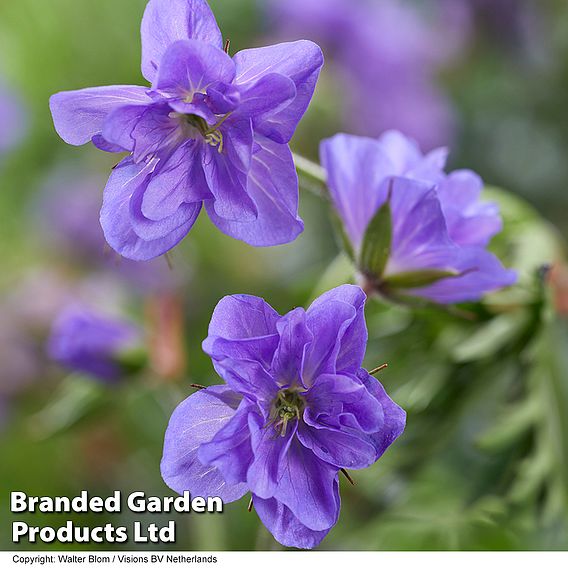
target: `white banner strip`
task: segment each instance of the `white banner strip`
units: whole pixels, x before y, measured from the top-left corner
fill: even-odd
[[[0,566],[36,567],[43,566],[67,566],[71,568],[78,566],[85,568],[106,566],[159,566],[180,568],[182,566],[215,566],[215,568],[229,568],[245,566],[249,568],[290,568],[291,564],[295,568],[314,568],[315,563],[326,568],[373,567],[385,568],[407,566],[426,568],[471,568],[489,568],[510,565],[519,568],[524,565],[533,566],[538,563],[549,568],[566,568],[568,564],[568,552],[316,552],[112,552],[0,552]]]

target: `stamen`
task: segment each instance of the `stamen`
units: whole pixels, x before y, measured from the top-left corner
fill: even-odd
[[[380,372],[388,367],[388,363],[384,363],[386,364],[383,364],[369,372],[370,375],[374,375]]]

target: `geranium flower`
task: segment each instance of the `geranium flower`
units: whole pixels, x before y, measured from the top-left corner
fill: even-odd
[[[251,492],[254,507],[262,521],[280,543],[301,548],[317,546],[337,521],[340,507],[338,473],[342,468],[357,469],[365,468],[376,462],[404,429],[405,413],[388,397],[380,383],[361,367],[368,339],[364,315],[365,294],[359,287],[346,285],[324,294],[307,309],[297,308],[282,317],[261,298],[243,295],[226,297],[217,305],[203,349],[211,356],[215,368],[226,384],[200,390],[181,403],[172,415],[166,434],[161,470],[164,481],[176,492],[189,490],[193,496],[219,496],[229,503]]]
[[[241,51],[232,58],[224,51],[221,33],[206,0],[149,0],[142,22],[142,72],[152,87],[124,86],[99,87],[55,94],[50,103],[57,132],[68,144],[81,145],[90,141],[104,151],[130,153],[113,171],[104,192],[101,222],[109,245],[122,255],[135,260],[145,260],[164,254],[188,234],[204,204],[211,219],[222,232],[255,246],[271,246],[293,241],[304,228],[298,214],[298,180],[288,144],[312,97],[323,61],[321,50],[312,42],[300,41]]]
[[[98,379],[109,382],[115,381],[128,372],[127,356],[140,347],[142,332],[128,321],[96,313],[82,306],[74,305],[62,311],[53,326],[48,342],[48,354],[54,360],[70,370],[84,373]]]
[[[444,172],[447,154],[446,149],[437,149],[423,156],[415,142],[392,130],[377,140],[340,134],[321,143],[321,157],[333,203],[341,219],[350,250],[367,289],[395,299],[422,298],[444,304],[479,300],[485,293],[511,285],[516,281],[516,272],[504,269],[500,261],[485,248],[493,236],[501,230],[502,224],[497,205],[480,201],[483,184],[478,175],[466,169],[448,174]]]

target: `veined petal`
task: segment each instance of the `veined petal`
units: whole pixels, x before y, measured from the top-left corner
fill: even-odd
[[[279,132],[282,124],[282,117],[280,113],[297,97],[297,90],[294,82],[290,78],[278,73],[271,73],[262,76],[256,83],[243,85],[240,89],[240,104],[237,111],[240,116],[251,117],[255,133],[277,140],[282,138]]]
[[[218,215],[211,202],[206,202],[206,209],[213,223],[226,234],[254,246],[272,246],[292,242],[303,231],[304,225],[298,214],[298,179],[290,150],[286,145],[276,143],[266,138],[257,138],[256,142],[260,150],[253,154],[251,169],[248,177],[247,192],[253,201],[257,210],[257,218],[249,223],[238,220],[228,220]]]
[[[214,361],[214,365],[217,372],[234,391],[246,397],[253,402],[257,403],[263,414],[267,414],[268,408],[271,402],[276,398],[278,391],[278,385],[274,379],[263,367],[259,362],[248,360],[224,359],[218,361]]]
[[[198,458],[204,464],[215,466],[229,484],[246,483],[248,469],[254,458],[251,446],[251,433],[249,427],[249,415],[254,412],[253,407],[248,401],[243,400],[233,416],[214,436],[210,442],[206,442],[198,448]]]
[[[205,93],[209,85],[217,82],[231,84],[235,77],[235,65],[232,59],[221,49],[205,42],[196,40],[187,40],[183,41],[177,41],[169,46],[163,56],[157,76],[153,83],[154,90],[184,99],[191,103],[194,93]]]
[[[481,248],[475,247],[460,249],[460,256],[455,265],[456,270],[464,276],[443,279],[427,287],[412,290],[408,290],[407,294],[426,298],[442,304],[472,301],[476,301],[482,298],[485,294],[514,284],[517,280],[517,272],[505,269],[500,261],[491,253]]]
[[[302,375],[304,356],[307,346],[314,340],[314,336],[308,327],[306,321],[306,314],[305,310],[301,308],[297,308],[281,318],[277,325],[279,340],[278,346],[275,352],[272,364],[272,370],[280,385],[282,386],[303,385]]]
[[[232,295],[224,298],[218,303],[214,311],[209,328],[209,336],[220,337],[233,340],[248,339],[270,335],[278,333],[276,325],[281,316],[266,302],[262,298],[248,295]]]
[[[179,493],[189,489],[193,497],[219,496],[226,502],[238,500],[249,490],[244,483],[234,484],[227,483],[217,468],[210,465],[203,465],[198,458],[198,450],[201,445],[210,441],[234,417],[241,398],[225,386],[214,386],[197,392],[189,397],[178,406],[172,415],[166,432],[161,467],[162,478],[170,488]]]
[[[296,434],[297,420],[290,424],[283,437],[276,431],[273,425],[264,424],[263,418],[252,415],[249,418],[249,427],[251,434],[251,444],[254,457],[247,474],[247,483],[252,493],[264,499],[272,497],[277,491],[282,464],[286,454]]]
[[[209,147],[204,151],[203,168],[209,189],[214,197],[208,211],[212,208],[217,216],[228,222],[234,221],[240,224],[254,221],[258,215],[256,205],[247,192],[247,179],[251,160],[253,139],[250,120],[233,121],[229,118],[221,128],[222,142],[223,146]]]
[[[275,498],[288,507],[296,518],[307,527],[316,531],[323,531],[332,527],[337,521],[339,513],[339,504],[335,492],[335,482],[337,478],[338,469],[319,459],[312,451],[305,448],[298,440],[294,439],[281,461],[278,486],[274,494]]]
[[[202,168],[201,161],[202,145],[193,141],[188,141],[177,149],[167,161],[151,179],[144,193],[141,208],[143,214],[146,218],[158,221],[170,216],[184,203],[197,203],[211,198]]]
[[[152,101],[146,93],[148,89],[144,87],[132,86],[105,86],[57,93],[50,98],[50,107],[56,131],[65,142],[72,145],[82,145],[90,141],[96,134],[101,134],[106,117],[113,111],[122,106],[133,105],[149,105]]]
[[[460,246],[486,246],[494,235],[502,230],[503,224],[497,204],[480,201],[483,186],[483,182],[479,176],[472,171],[464,170],[458,170],[448,175],[439,185],[437,189],[451,239]]]
[[[291,138],[299,121],[307,109],[313,95],[323,62],[323,55],[320,48],[311,41],[302,40],[296,42],[279,44],[261,48],[243,50],[235,55],[234,59],[237,71],[236,84],[243,85],[255,83],[267,74],[276,73],[283,75],[291,79],[296,87],[296,97],[283,109],[271,116],[271,127],[264,134],[270,133],[270,137],[275,141],[281,143],[287,143]]]
[[[377,459],[379,459],[390,445],[403,433],[406,423],[406,412],[395,403],[387,394],[382,384],[365,370],[361,369],[357,375],[359,379],[365,386],[369,392],[382,405],[384,419],[383,424],[380,430],[372,434],[371,437],[377,452]]]
[[[308,311],[315,310],[331,301],[343,302],[353,307],[355,311],[354,316],[345,329],[342,336],[338,337],[339,347],[335,364],[336,373],[353,373],[361,367],[367,345],[368,335],[364,311],[366,300],[366,295],[360,287],[352,285],[343,285],[327,292],[314,301]]]
[[[234,295],[223,298],[215,308],[209,327],[209,335],[203,343],[203,349],[215,361],[226,359],[257,361],[266,369],[270,367],[279,339],[277,332],[277,325],[280,315],[268,304],[262,299],[254,296],[240,295]]]
[[[298,438],[304,447],[314,452],[317,457],[337,468],[362,469],[372,465],[376,460],[376,452],[369,436],[355,429],[349,429],[341,430],[333,428],[314,428],[302,422],[298,430]]]
[[[354,427],[367,434],[371,434],[382,429],[384,418],[381,407],[358,377],[360,370],[356,376],[350,376],[338,374],[327,374],[319,376],[306,395],[308,406],[304,413],[307,424],[315,428],[335,428],[339,430],[345,426],[346,431]],[[354,420],[347,420],[347,415],[352,415]]]
[[[307,527],[298,520],[293,514],[290,509],[274,498],[265,500],[257,496],[253,496],[253,501],[254,507],[261,521],[279,543],[287,547],[294,547],[304,549],[311,549],[319,545],[328,533],[330,529],[319,531],[315,531]],[[339,509],[339,496],[338,481],[335,481],[334,491],[336,496],[337,505]]]
[[[142,73],[149,82],[153,82],[163,56],[170,45],[179,40],[186,40],[190,39],[199,40],[221,49],[223,45],[222,35],[210,8],[205,0],[150,0],[145,10],[141,26],[142,48]]]
[[[134,260],[149,260],[163,254],[175,246],[189,231],[199,214],[200,204],[194,207],[193,212],[189,212],[185,222],[163,237],[152,240],[146,240],[137,235],[132,226],[131,207],[132,198],[139,199],[155,166],[155,162],[136,164],[128,156],[112,172],[103,195],[103,204],[100,218],[105,237],[109,245],[121,255]]]
[[[327,173],[328,186],[334,205],[342,220],[346,231],[355,249],[359,248],[368,225],[372,218],[387,197],[382,185],[383,181],[396,173],[396,168],[376,140],[343,134],[339,134],[322,142],[320,146],[321,162]]]

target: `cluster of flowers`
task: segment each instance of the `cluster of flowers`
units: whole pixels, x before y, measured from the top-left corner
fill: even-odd
[[[64,140],[75,145],[91,141],[101,150],[130,153],[113,171],[105,189],[101,220],[108,244],[130,259],[151,259],[168,251],[189,232],[203,204],[213,222],[227,234],[259,247],[293,241],[304,227],[298,216],[298,180],[288,143],[313,94],[323,60],[320,49],[308,40],[242,51],[231,58],[223,47],[221,32],[205,0],[149,0],[142,24],[142,70],[152,87],[103,87],[56,94],[50,102],[56,128]],[[326,293],[305,310],[300,307],[282,316],[260,298],[242,295],[226,297],[216,307],[203,347],[225,384],[201,389],[175,409],[166,434],[161,472],[166,483],[177,492],[188,490],[195,496],[221,496],[227,503],[250,493],[255,511],[277,540],[285,545],[306,548],[317,546],[339,518],[339,474],[342,470],[365,468],[376,462],[405,427],[405,413],[387,395],[379,382],[362,368],[368,336],[364,315],[366,294],[359,286],[345,285]],[[376,140],[343,135],[322,142],[321,153],[332,201],[343,223],[346,243],[366,289],[397,300],[420,297],[443,304],[478,299],[485,293],[513,283],[515,279],[485,247],[502,226],[496,205],[480,203],[481,180],[469,170],[445,174],[445,149],[423,155],[415,143],[394,131]],[[133,339],[132,332],[111,322],[79,313],[60,319],[51,345],[54,356],[69,365],[88,365],[96,375],[98,362],[107,376],[116,370],[108,366]]]

